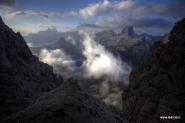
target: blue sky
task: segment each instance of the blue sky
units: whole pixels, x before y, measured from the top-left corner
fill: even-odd
[[[138,33],[149,33],[155,35],[161,35],[168,32],[176,21],[184,17],[185,17],[185,1],[183,0],[146,0],[79,0],[81,1],[73,0],[0,0],[0,13],[5,22],[10,26],[16,31],[19,31],[24,34],[35,33],[42,30],[46,30],[48,28],[54,28],[60,31],[71,31],[80,28],[103,29],[101,30],[108,29],[121,30],[124,26],[129,25],[133,25],[135,29]]]
[[[95,3],[99,1],[100,0],[83,0],[79,1],[75,0],[31,0],[27,1],[23,0],[17,0],[17,6],[18,8],[23,10],[32,9],[39,11],[43,11],[48,12],[52,11],[59,12],[74,10],[78,10],[78,9],[86,6],[87,5],[92,3],[92,1]]]
[[[16,0],[16,4],[18,9],[25,10],[31,9],[39,11],[46,11],[44,12],[56,11],[60,12],[73,10],[77,10],[81,8],[83,8],[90,4],[94,4],[102,0],[79,0],[81,1],[75,0]],[[140,2],[145,2],[151,4],[155,3],[159,4],[160,3],[172,2],[175,0],[162,0],[164,1],[158,0],[140,0]],[[109,0],[111,2],[120,1],[122,0]]]

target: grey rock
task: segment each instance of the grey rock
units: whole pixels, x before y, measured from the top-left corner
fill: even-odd
[[[130,77],[130,84],[128,89],[123,95],[123,110],[124,116],[129,122],[134,123],[149,123],[147,122],[154,123],[162,122],[167,123],[179,123],[184,121],[185,107],[184,98],[185,100],[185,76],[184,78],[185,72],[185,18],[181,21],[177,22],[172,30],[169,35],[169,41],[164,44],[163,42],[158,42],[152,47],[150,52],[145,62],[133,70]],[[176,119],[168,120],[160,119],[160,116],[180,116],[182,119]]]
[[[41,62],[34,56],[33,56],[31,52],[20,33],[15,33],[7,26],[4,23],[1,18],[0,23],[0,119],[2,119],[7,116],[22,109],[26,107],[32,102],[42,93],[50,90],[55,88],[60,85],[63,81],[61,77],[56,76],[53,72],[53,71],[52,67],[48,66],[48,65]]]
[[[15,33],[7,26],[3,22],[0,17],[0,123],[42,123],[40,122],[48,123],[83,123],[81,122],[90,123],[122,123],[122,118],[109,107],[100,101],[88,95],[82,91],[78,85],[76,80],[72,79],[69,80],[64,83],[62,77],[54,74],[52,67],[39,61],[31,52],[20,33]]]
[[[39,97],[35,103],[24,110],[13,115],[4,120],[3,123],[20,123],[18,122],[25,123],[42,123],[40,122],[49,123],[83,123],[81,122],[88,123],[122,123],[122,118],[119,116],[113,113],[110,108],[108,108],[105,104],[81,91],[80,88],[75,81],[76,80],[69,80],[56,89],[50,92],[44,94],[40,97]]]

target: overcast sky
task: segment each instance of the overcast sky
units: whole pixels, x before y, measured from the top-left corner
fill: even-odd
[[[173,25],[176,21],[185,17],[185,0],[0,0],[0,14],[6,23],[12,28],[16,31],[19,31],[24,34],[35,33],[42,30],[46,30],[48,28],[55,28],[60,31],[68,31],[73,30],[80,27],[86,28],[99,29],[110,29],[121,30],[124,26],[129,25],[133,25],[135,29],[138,33],[149,33],[155,35],[161,35],[168,32]]]

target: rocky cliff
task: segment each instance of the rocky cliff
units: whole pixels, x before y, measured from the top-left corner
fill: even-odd
[[[103,103],[88,95],[82,91],[81,91],[79,87],[76,83],[73,79],[63,84],[58,88],[48,93],[43,94],[34,104],[29,106],[28,108],[9,117],[2,122],[5,123],[20,123],[18,122],[25,123],[42,123],[40,122],[49,123],[99,123],[122,123],[121,117],[115,113]]]
[[[7,123],[42,123],[40,122],[49,123],[83,123],[81,122],[90,123],[121,123],[122,121],[121,116],[113,112],[111,108],[107,107],[105,104],[94,98],[88,95],[81,90],[77,84],[77,83],[74,79],[64,82],[61,76],[56,76],[53,72],[53,68],[39,61],[37,57],[33,56],[30,50],[26,44],[20,33],[15,33],[7,26],[3,22],[0,17],[0,122]]]
[[[165,44],[160,42],[156,43],[152,48],[146,61],[141,65],[132,71],[130,78],[130,84],[128,89],[123,95],[123,105],[124,111],[123,109],[124,116],[129,122],[134,123],[149,123],[147,122],[154,123],[163,122],[167,123],[182,122],[185,112],[185,105],[184,101],[185,97],[185,76],[184,78],[185,72],[185,18],[181,22],[176,23],[169,36],[169,41]],[[160,116],[180,116],[182,119],[174,119],[170,120],[164,119],[160,119]]]
[[[36,98],[43,92],[45,92],[50,91],[50,90],[55,88],[62,83],[62,78],[57,76],[53,74],[53,70],[52,67],[51,67],[46,64],[42,63],[34,56],[32,54],[30,50],[27,46],[25,42],[20,33],[15,33],[8,27],[3,23],[2,19],[0,19],[0,119],[15,112],[20,110],[25,107],[26,107]]]

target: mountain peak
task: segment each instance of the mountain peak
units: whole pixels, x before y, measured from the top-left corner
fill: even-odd
[[[134,26],[128,25],[126,26],[125,26],[121,32],[121,34],[123,34],[129,36],[136,36],[136,34],[133,27]]]
[[[101,36],[105,37],[108,37],[116,35],[114,34],[116,33],[112,30],[104,30],[95,34],[99,37],[99,36],[103,37]]]
[[[0,85],[1,89],[0,90],[0,95],[1,99],[0,104],[0,120],[13,113],[17,112],[21,109],[26,107],[37,97],[42,93],[50,90],[55,88],[60,84],[63,82],[62,78],[54,74],[53,71],[52,67],[49,66],[39,61],[38,58],[33,55],[30,50],[20,32],[15,33],[11,28],[10,28],[2,21],[0,19],[0,81],[1,79]]]
[[[175,24],[174,28],[172,29],[169,36],[169,40],[172,40],[170,41],[173,45],[177,44],[176,45],[178,44],[178,46],[184,46],[185,42],[184,38],[185,40],[185,27],[184,29],[185,25],[185,18]]]
[[[72,78],[64,82],[62,76],[58,76],[53,73],[53,69],[48,65],[41,62],[31,52],[24,39],[19,32],[17,33],[10,29],[7,25],[0,21],[0,89],[0,122],[9,123],[21,121],[23,123],[37,123],[44,122],[51,123],[55,122],[74,123],[78,122],[79,123],[83,122],[88,123],[94,123],[98,122],[105,123],[108,121],[111,123],[122,123],[120,115],[114,111],[108,106],[91,96],[87,94],[78,86],[78,82],[76,78]]]
[[[3,21],[3,19],[0,15],[0,25],[4,25],[3,26],[5,25]]]

